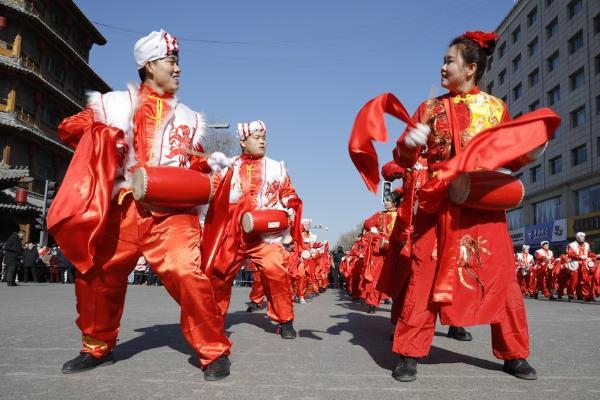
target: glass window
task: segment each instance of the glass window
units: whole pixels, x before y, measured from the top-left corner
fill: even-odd
[[[528,52],[529,56],[532,56],[537,53],[537,52],[539,48],[539,42],[537,37],[531,41],[528,45]]]
[[[559,156],[549,160],[549,162],[550,174],[553,175],[561,172],[562,170],[562,158],[563,157]]]
[[[546,35],[547,39],[549,39],[553,37],[557,34],[559,29],[558,22],[558,17],[555,17],[550,23],[546,25]]]
[[[585,79],[584,68],[582,67],[574,73],[569,77],[570,85],[570,90],[573,91],[583,86],[585,82]]]
[[[487,93],[492,94],[493,89],[494,85],[494,82],[493,81],[491,82],[487,85]]]
[[[511,230],[522,228],[524,226],[523,221],[523,207],[507,211],[507,217],[508,229]]]
[[[540,104],[540,103],[539,99],[529,105],[528,109],[530,110],[528,111],[533,111],[539,108]]]
[[[521,32],[520,26],[516,26],[518,27],[514,29],[511,35],[512,37],[512,42],[515,43],[519,40]]]
[[[581,145],[571,150],[572,160],[572,165],[574,166],[579,165],[587,161],[587,150],[586,145]]]
[[[534,24],[537,20],[537,7],[534,7],[531,12],[527,15],[527,25],[530,26]]]
[[[554,133],[553,139],[558,138],[561,136],[561,125],[559,125]]]
[[[561,201],[561,196],[557,196],[534,204],[534,224],[538,224],[550,222],[559,219],[563,218],[562,206]]]
[[[600,95],[598,95],[595,100],[596,102],[596,115],[600,115]]]
[[[578,50],[583,47],[583,33],[581,30],[578,32],[569,39],[568,44],[569,50],[569,54],[573,54]]]
[[[582,2],[582,0],[573,0],[568,4],[567,9],[568,7],[568,12],[569,18],[573,18],[575,15],[581,11],[583,7]]]
[[[534,86],[538,83],[540,78],[539,69],[536,68],[536,69],[529,74],[529,87],[533,87]]]
[[[506,42],[503,42],[498,48],[498,57],[501,58],[504,56],[506,48]]]
[[[551,72],[558,68],[560,66],[559,57],[559,52],[557,51],[547,58],[547,61],[548,71]]]
[[[595,74],[599,74],[600,72],[600,54],[599,54],[595,56],[594,60],[595,70]]]
[[[540,179],[541,181],[541,174],[542,170],[541,169],[541,165],[537,165],[531,168],[530,169],[530,175],[531,183],[534,183],[539,181]]]
[[[600,33],[600,14],[598,14],[594,17],[593,22],[593,31],[594,35]]]
[[[560,85],[558,85],[553,88],[547,92],[548,96],[548,104],[551,106],[556,104],[560,99]]]
[[[493,56],[490,56],[487,61],[487,71],[490,71],[492,68],[493,60]]]
[[[585,106],[581,106],[570,113],[571,121],[571,126],[572,128],[576,128],[585,124],[586,119],[585,114]]]
[[[506,69],[503,69],[499,74],[498,76],[499,80],[499,84],[503,84],[505,80],[506,76]]]
[[[521,62],[521,55],[519,54],[513,59],[512,63],[513,67],[513,71],[515,72],[519,70]]]
[[[589,213],[595,211],[600,211],[600,185],[593,185],[580,190],[576,191],[577,205],[577,211],[578,215]]]
[[[522,86],[520,82],[519,84],[514,87],[513,90],[513,96],[514,100],[516,100],[520,98],[522,94]]]

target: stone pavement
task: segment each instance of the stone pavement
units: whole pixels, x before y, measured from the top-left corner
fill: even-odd
[[[491,354],[489,327],[473,327],[474,342],[459,342],[445,338],[446,327],[439,327],[430,355],[420,363],[418,381],[411,383],[397,383],[390,375],[396,359],[390,350],[389,306],[384,306],[374,315],[365,314],[366,307],[352,302],[340,292],[331,290],[305,305],[297,305],[295,326],[299,333],[298,340],[283,340],[274,334],[275,328],[262,312],[250,314],[245,312],[248,288],[235,288],[226,327],[234,344],[232,355],[232,375],[224,381],[209,383],[204,381],[195,356],[179,332],[177,306],[162,287],[130,286],[114,365],[75,375],[64,375],[59,371],[63,362],[77,355],[79,348],[79,334],[74,324],[75,313],[73,285],[27,284],[9,289],[3,283],[0,287],[0,399],[240,399],[466,399],[600,399],[600,305],[526,300],[529,317],[532,349],[531,364],[537,368],[540,380],[532,382],[521,381],[501,372],[501,364]]]

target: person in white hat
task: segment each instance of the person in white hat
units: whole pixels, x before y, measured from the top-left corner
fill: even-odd
[[[554,287],[556,280],[556,274],[554,270],[555,260],[552,249],[551,251],[549,241],[542,241],[540,244],[541,248],[535,251],[536,269],[536,285],[534,297],[537,298],[540,291],[542,291],[543,295],[550,300],[556,300],[556,297],[553,295]]]
[[[522,251],[516,254],[516,264],[517,278],[522,294],[530,294],[532,269],[533,269],[535,262],[533,256],[529,253],[530,245],[522,245]]]
[[[220,308],[221,315],[226,316],[230,303],[232,282],[246,259],[251,260],[256,267],[255,276],[259,275],[264,288],[267,301],[267,315],[278,324],[281,337],[285,339],[292,339],[297,336],[293,326],[294,317],[291,284],[284,258],[282,243],[292,240],[298,242],[302,241],[300,228],[301,202],[293,186],[283,161],[276,161],[265,156],[267,139],[267,130],[264,122],[257,120],[251,122],[238,124],[237,131],[242,153],[230,160],[230,166],[221,172],[223,177],[231,174],[229,233],[214,264],[211,279],[214,289],[215,298]],[[240,220],[244,221],[244,227],[240,225]]]
[[[175,167],[200,170],[207,173],[225,166],[227,159],[223,154],[202,155],[206,123],[202,115],[179,102],[175,95],[180,85],[179,46],[175,37],[162,30],[153,32],[137,41],[134,47],[134,60],[142,83],[129,86],[128,90],[105,93],[90,92],[85,110],[62,121],[58,128],[59,138],[77,150],[66,177],[84,175],[88,169],[98,185],[63,184],[64,195],[73,199],[86,198],[97,210],[82,204],[71,215],[87,215],[85,223],[73,227],[76,217],[64,218],[56,206],[49,216],[49,226],[56,227],[53,232],[54,237],[79,270],[75,280],[78,316],[77,324],[82,333],[82,347],[80,355],[64,364],[63,373],[82,372],[113,361],[112,351],[115,347],[127,288],[127,278],[140,256],[144,256],[171,295],[181,307],[181,326],[184,337],[197,353],[206,380],[217,380],[229,375],[230,363],[228,359],[231,344],[223,332],[223,320],[213,296],[210,280],[199,268],[200,250],[198,239],[201,235],[198,215],[194,208],[154,208],[151,204],[135,201],[132,192],[132,176],[141,167]],[[105,163],[98,162],[96,157],[86,156],[86,153],[104,155]],[[74,230],[86,243],[82,246],[81,240],[72,240]],[[172,181],[172,185],[188,185],[192,182]]]
[[[567,248],[567,252],[569,259],[568,267],[571,271],[571,277],[567,291],[569,301],[572,301],[575,296],[586,301],[591,301],[594,297],[592,286],[593,274],[589,272],[595,268],[595,255],[591,253],[589,243],[585,241],[587,235],[583,232],[577,232],[575,236],[576,240],[570,243]]]

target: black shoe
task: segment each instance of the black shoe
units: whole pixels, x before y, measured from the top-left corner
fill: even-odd
[[[369,305],[367,311],[368,314],[375,314],[376,312],[376,307],[372,305]]]
[[[405,356],[401,356],[399,363],[397,364],[392,373],[392,376],[397,380],[401,382],[410,382],[416,380],[417,370],[417,359],[412,357]]]
[[[387,299],[382,303],[387,304],[391,304],[391,300]]]
[[[556,301],[557,299],[555,296],[551,295],[548,297],[549,302],[550,301]]]
[[[81,352],[80,355],[75,358],[64,363],[62,369],[62,374],[69,374],[87,371],[102,365],[109,365],[114,363],[114,360],[112,352],[109,353],[103,357],[99,358],[95,357],[89,353],[85,352]]]
[[[204,380],[209,381],[215,381],[223,379],[230,375],[230,369],[231,363],[227,355],[222,355],[221,357],[207,365],[204,370]]]
[[[279,325],[279,332],[280,336],[284,339],[295,339],[297,335],[297,334],[293,327],[293,320]]]
[[[514,360],[505,360],[504,362],[503,371],[518,378],[528,380],[537,380],[537,375],[536,370],[524,359],[518,359]]]
[[[574,297],[570,296],[568,298],[568,302],[572,302],[574,299]]]
[[[254,312],[260,310],[260,305],[254,302],[250,302],[250,303],[246,311],[249,312]]]
[[[461,341],[471,341],[473,338],[471,334],[462,327],[460,327],[450,326],[448,332],[447,336],[456,340]]]

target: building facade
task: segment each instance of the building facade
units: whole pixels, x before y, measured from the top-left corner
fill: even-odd
[[[540,159],[515,173],[524,183],[526,194],[521,207],[508,212],[509,225],[515,246],[528,243],[538,248],[541,240],[550,240],[553,248],[562,252],[566,243],[579,231],[585,231],[594,251],[600,252],[600,0],[519,0],[496,30],[501,37],[490,60],[482,88],[505,101],[513,118],[541,107],[549,107],[559,114],[562,120],[560,128]]]
[[[57,126],[62,118],[79,112],[85,105],[85,92],[89,90],[109,91],[110,87],[89,66],[89,52],[94,44],[104,45],[106,40],[72,0],[0,0],[0,158],[2,163],[15,167],[28,167],[30,179],[18,185],[29,189],[29,202],[39,206],[46,179],[60,183],[72,156],[72,150],[61,143],[57,136]],[[29,240],[37,240],[37,232],[31,232],[32,224],[18,224],[26,230]],[[6,236],[5,230],[14,230],[14,220],[12,225],[0,231],[0,236]],[[11,189],[6,189],[3,194],[11,196]]]

